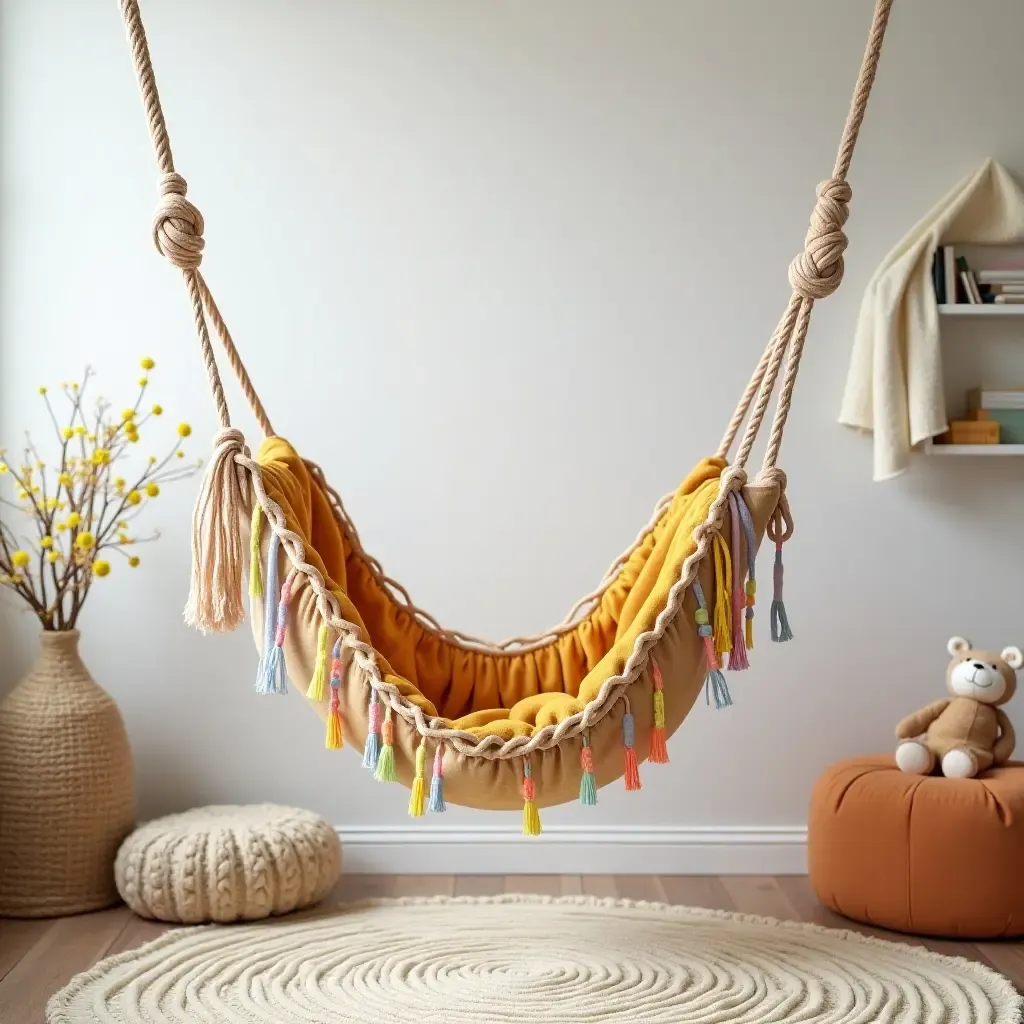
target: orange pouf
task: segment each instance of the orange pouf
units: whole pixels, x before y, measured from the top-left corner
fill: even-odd
[[[1024,765],[1018,763],[991,770],[978,780],[909,775],[897,769],[891,756],[874,756],[844,760],[826,771],[814,788],[809,816],[808,851],[810,878],[819,900],[831,909],[854,920],[903,932],[955,938],[984,939],[1024,935]]]

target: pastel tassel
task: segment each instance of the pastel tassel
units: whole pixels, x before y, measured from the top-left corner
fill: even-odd
[[[365,743],[363,757],[363,767],[375,773],[377,767],[380,751],[381,715],[381,705],[376,690],[371,688],[371,695],[369,705],[369,717],[368,731]]]
[[[635,720],[631,712],[627,710],[623,717],[622,725],[625,754],[625,787],[627,791],[637,791],[642,788],[635,748]]]
[[[584,734],[583,739],[583,745],[581,751],[581,763],[582,773],[580,789],[580,802],[587,806],[593,806],[597,804],[597,790],[594,769],[593,751],[590,745],[589,735]]]
[[[704,641],[706,661],[708,670],[705,685],[708,704],[714,694],[716,705],[720,710],[733,702],[711,639],[711,628],[708,622],[708,614],[704,594],[699,581],[695,579],[691,585],[694,596],[698,606],[693,615],[698,626],[698,633]]]
[[[397,782],[398,778],[395,764],[394,741],[394,727],[392,719],[392,710],[389,705],[386,710],[382,731],[382,738],[383,742],[376,766],[375,778],[380,782]]]
[[[662,675],[657,662],[652,659],[651,663],[654,692],[653,697],[653,723],[651,728],[650,745],[648,760],[653,763],[664,764],[669,762],[666,739],[665,720],[665,710]]]
[[[323,701],[326,695],[327,660],[328,654],[328,625],[322,622],[319,628],[315,665],[312,678],[306,692],[307,699],[318,702]]]
[[[274,634],[274,644],[263,666],[263,676],[260,692],[266,694],[287,694],[287,675],[283,647],[286,632],[288,607],[291,596],[292,581],[289,576],[281,588],[280,599],[277,610],[277,621]]]
[[[252,515],[250,533],[250,560],[249,583],[249,596],[255,598],[262,597],[264,592],[261,564],[262,509],[258,502],[254,506]]]
[[[747,670],[749,666],[744,634],[743,615],[745,599],[742,574],[741,547],[742,542],[739,509],[736,492],[730,492],[728,498],[731,524],[732,566],[735,570],[732,577],[732,648],[729,659],[729,669],[733,671]]]
[[[443,766],[444,750],[443,745],[439,743],[436,747],[433,764],[428,806],[428,811],[432,813],[444,813],[446,809],[443,790]]]
[[[536,789],[532,775],[529,761],[524,761],[524,777],[521,790],[524,801],[523,812],[523,834],[534,836],[541,834],[542,829],[538,811],[535,801]]]
[[[693,594],[698,605],[694,613],[695,622],[698,628],[698,634],[704,643],[706,665],[710,669],[720,669],[720,662],[712,638],[712,628],[709,621],[709,616],[703,591],[699,581],[695,579],[692,585]]]
[[[747,573],[748,577],[745,587],[745,637],[747,650],[753,650],[754,645],[753,624],[756,595],[756,563],[757,545],[753,521],[748,508],[741,494],[737,493],[736,498],[744,536],[747,562]]]
[[[340,689],[342,677],[341,640],[340,635],[334,646],[330,684],[330,697],[325,746],[329,749],[341,749],[344,744],[341,712],[340,711]]]
[[[266,668],[275,647],[275,622],[278,600],[278,559],[280,540],[276,533],[271,533],[268,551],[267,580],[264,608],[264,635],[263,654],[258,667],[255,688],[258,693],[264,694],[274,692],[266,688],[267,679]]]
[[[791,629],[783,599],[783,583],[784,571],[782,557],[782,541],[778,540],[776,544],[776,548],[773,574],[774,592],[770,610],[770,623],[771,639],[775,642],[785,642],[793,639],[793,633]]]
[[[408,810],[410,817],[423,817],[425,809],[425,768],[426,752],[425,739],[421,739],[415,755],[415,774],[409,800]]]
[[[715,533],[713,541],[715,587],[714,626],[714,641],[715,649],[718,655],[732,651],[730,604],[730,584],[732,572],[731,560],[728,547],[721,535]]]

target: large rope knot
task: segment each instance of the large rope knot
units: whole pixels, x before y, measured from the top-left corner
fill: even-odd
[[[172,172],[162,175],[160,183],[160,197],[153,223],[153,240],[158,251],[172,264],[183,270],[193,270],[198,268],[202,262],[204,221],[202,214],[186,197],[187,185],[183,177],[176,173]]]
[[[791,286],[805,298],[818,299],[825,298],[834,292],[842,281],[844,270],[843,254],[849,242],[842,229],[849,215],[848,204],[852,195],[851,187],[842,179],[831,178],[819,184],[816,191],[817,199],[806,237],[803,251],[791,262],[788,275]]]

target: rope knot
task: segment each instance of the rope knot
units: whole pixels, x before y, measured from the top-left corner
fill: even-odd
[[[819,184],[816,191],[817,199],[808,230],[803,251],[791,262],[788,275],[791,286],[805,298],[818,299],[827,297],[837,289],[842,281],[844,269],[843,254],[849,242],[842,229],[849,215],[848,203],[853,195],[850,187],[843,179],[831,178]]]
[[[184,178],[176,173],[172,172],[162,175],[160,182],[160,199],[153,220],[153,240],[158,251],[172,264],[183,270],[196,270],[202,262],[204,221],[202,214],[186,197],[187,185]]]

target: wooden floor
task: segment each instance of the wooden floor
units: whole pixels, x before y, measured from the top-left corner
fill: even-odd
[[[714,877],[674,876],[379,876],[347,876],[328,900],[329,904],[374,896],[491,895],[512,892],[630,898],[722,909],[851,929],[885,938],[922,945],[934,951],[981,961],[1001,972],[1024,991],[1024,942],[970,943],[918,939],[855,925],[819,906],[805,877],[737,876]],[[154,939],[170,926],[140,920],[124,907],[97,913],[47,921],[0,920],[0,1022],[15,1024],[42,1024],[46,1000],[75,974],[85,970],[104,957]]]

